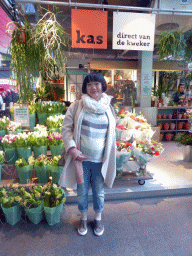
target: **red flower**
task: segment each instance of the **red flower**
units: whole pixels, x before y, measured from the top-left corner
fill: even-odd
[[[159,156],[161,154],[157,151],[155,151],[154,155],[157,156]]]
[[[116,141],[116,142],[117,147],[120,143],[120,141]]]

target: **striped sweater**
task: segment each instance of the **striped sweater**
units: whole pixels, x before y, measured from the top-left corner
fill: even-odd
[[[80,149],[83,154],[83,155],[87,157],[87,161],[98,162],[102,162],[103,157],[104,153],[105,144],[108,126],[109,121],[107,116],[105,113],[101,114],[96,114],[85,112],[81,128],[80,145]]]

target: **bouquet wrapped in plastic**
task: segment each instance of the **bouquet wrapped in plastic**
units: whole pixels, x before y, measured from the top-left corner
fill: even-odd
[[[117,141],[116,143],[117,147],[116,156],[116,168],[117,170],[121,170],[124,164],[126,164],[130,158],[132,156],[134,147],[133,147],[132,143],[125,141]]]

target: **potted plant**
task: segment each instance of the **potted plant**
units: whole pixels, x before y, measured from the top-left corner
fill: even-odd
[[[36,159],[39,155],[43,154],[46,155],[47,155],[47,151],[48,141],[47,136],[48,136],[47,132],[40,132],[38,131],[36,132],[37,131],[30,133],[29,138],[28,136],[29,140],[29,144],[33,149],[33,151]]]
[[[21,127],[22,129],[21,124],[22,123],[11,121],[10,121],[7,127],[7,133],[10,134],[14,134],[21,133]]]
[[[1,119],[0,117],[0,134],[1,138],[3,136],[5,136],[7,129],[8,126],[10,122],[9,118],[5,116],[4,115]]]
[[[4,153],[3,151],[0,151],[0,184],[1,182],[1,168],[3,163],[5,162]]]
[[[57,184],[60,178],[62,170],[63,170],[63,166],[59,166],[59,160],[61,159],[61,155],[57,155],[50,159],[48,163],[50,174],[52,178],[53,183],[56,183]]]
[[[20,203],[22,199],[19,194],[19,190],[10,186],[6,188],[4,187],[0,188],[0,199],[1,207],[5,216],[7,223],[11,224],[9,225],[14,225],[21,220],[21,208]]]
[[[48,115],[48,105],[41,102],[36,102],[35,105],[36,110],[39,124],[45,125],[46,123],[46,122]]]
[[[24,184],[28,183],[32,176],[33,162],[33,157],[29,157],[27,161],[23,158],[18,159],[15,163],[17,171],[19,175],[20,183],[24,183]]]
[[[52,116],[48,117],[46,123],[48,128],[50,132],[57,132],[61,133],[61,131],[63,120],[65,116],[66,115],[61,115],[57,116]]]
[[[35,170],[37,174],[39,183],[47,183],[49,179],[48,161],[48,160],[47,156],[46,156],[42,154],[43,155],[41,155],[36,159],[34,159],[34,164]]]
[[[49,134],[47,138],[48,138],[48,144],[51,151],[52,157],[56,156],[57,155],[61,155],[62,152],[64,148],[64,144],[62,139],[62,135],[58,133],[53,133]]]
[[[43,218],[43,190],[42,186],[35,186],[31,187],[24,187],[20,188],[20,190],[22,193],[22,198],[21,205],[23,206],[27,216],[28,216],[29,220],[34,224],[38,224]]]
[[[5,153],[6,162],[9,164],[14,164],[17,159],[17,153],[15,145],[15,141],[17,136],[12,134],[8,135],[5,135],[1,141],[1,143],[3,147],[3,149]]]
[[[15,146],[17,150],[18,158],[24,158],[27,162],[28,158],[32,155],[32,148],[31,150],[29,135],[26,133],[21,133],[17,134],[15,141]]]
[[[179,146],[184,146],[183,159],[185,161],[191,162],[192,160],[192,134],[189,132],[181,132],[177,134],[176,135],[173,139],[178,145]]]
[[[57,184],[49,184],[43,186],[44,208],[46,219],[49,225],[53,225],[59,223],[63,207],[63,205],[66,199],[65,196],[64,190],[56,185]]]

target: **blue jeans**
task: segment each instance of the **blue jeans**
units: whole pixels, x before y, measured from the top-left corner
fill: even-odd
[[[95,212],[100,213],[103,211],[104,207],[104,179],[101,173],[101,171],[102,163],[96,163],[88,161],[84,161],[82,162],[83,166],[83,169],[84,183],[80,184],[77,184],[77,192],[78,208],[80,212],[87,212],[88,208],[88,193],[90,185],[91,184],[93,196],[93,207]]]

